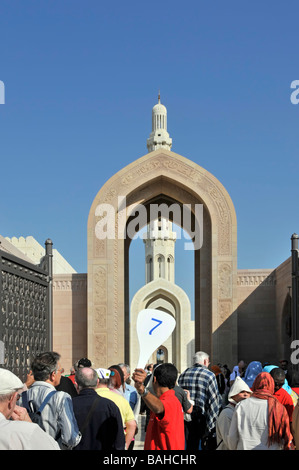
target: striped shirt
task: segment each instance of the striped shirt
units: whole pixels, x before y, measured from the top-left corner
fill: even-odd
[[[72,400],[69,394],[62,391],[57,391],[50,399],[42,412],[43,425],[46,432],[56,439],[62,448],[66,447],[70,449],[76,446],[80,442],[81,436],[74,414]],[[53,390],[55,390],[55,386],[43,381],[35,381],[27,391],[28,401],[32,401],[35,410],[37,410],[48,394]],[[56,438],[59,434],[59,439]]]
[[[199,407],[201,414],[205,416],[207,428],[210,433],[215,427],[217,418],[221,409],[221,397],[219,393],[218,387],[215,374],[206,367],[202,365],[196,364],[183,372],[178,379],[179,386],[190,391],[190,399],[194,401],[194,407]]]

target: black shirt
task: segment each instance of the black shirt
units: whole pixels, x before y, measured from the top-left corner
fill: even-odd
[[[72,450],[101,450],[105,451],[118,450],[125,450],[125,438],[123,424],[119,409],[115,403],[110,400],[99,396],[94,389],[83,389],[78,396],[73,398],[73,404],[74,412],[78,425],[80,431],[81,431],[89,411],[96,399],[98,403],[92,414],[88,424],[83,433],[82,438],[78,445]]]

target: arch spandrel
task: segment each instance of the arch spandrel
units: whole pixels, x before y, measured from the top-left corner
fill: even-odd
[[[227,346],[223,346],[218,339],[223,324],[236,308],[237,236],[236,214],[231,198],[221,183],[210,173],[195,163],[171,151],[161,149],[152,152],[138,159],[115,174],[105,183],[96,196],[91,207],[88,220],[88,335],[89,355],[94,358],[94,364],[105,359],[108,365],[116,360],[121,363],[127,353],[125,341],[127,308],[125,299],[127,286],[126,253],[128,242],[117,238],[120,219],[115,222],[116,240],[99,240],[95,235],[95,228],[99,219],[96,215],[96,208],[101,204],[111,204],[117,212],[120,197],[125,198],[126,206],[123,212],[126,221],[129,210],[135,203],[144,204],[160,194],[182,204],[204,204],[204,243],[201,252],[200,268],[195,268],[198,283],[207,287],[198,287],[197,294],[201,312],[198,317],[201,327],[196,327],[197,346],[207,349],[216,359]],[[98,271],[102,272],[102,282],[106,282],[108,297],[100,296],[97,283],[99,276]],[[230,326],[230,336],[233,342],[237,333],[236,324]],[[230,349],[226,353],[227,362],[233,361],[232,353]],[[229,283],[229,289],[222,289],[225,282]],[[107,318],[97,319],[98,312]],[[203,328],[210,332],[203,334]],[[99,327],[105,324],[106,328]]]

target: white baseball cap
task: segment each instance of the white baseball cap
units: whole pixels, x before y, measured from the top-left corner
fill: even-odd
[[[107,369],[99,368],[97,369],[96,370],[97,374],[100,379],[106,379],[110,377],[111,373],[111,371]]]
[[[5,395],[15,391],[17,391],[24,388],[25,386],[19,378],[14,374],[10,371],[6,369],[0,368],[0,395]]]

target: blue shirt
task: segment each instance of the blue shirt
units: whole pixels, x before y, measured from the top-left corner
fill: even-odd
[[[138,397],[136,389],[132,386],[128,384],[125,384],[125,390],[124,395],[125,397],[129,402],[133,412],[137,403]]]

